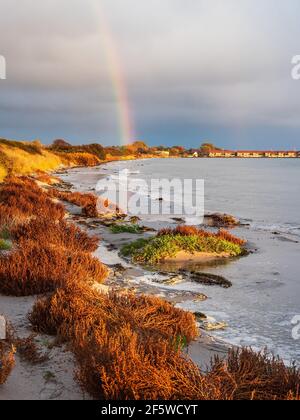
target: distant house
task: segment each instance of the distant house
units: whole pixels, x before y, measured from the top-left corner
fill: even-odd
[[[236,153],[235,151],[225,150],[211,150],[209,153],[209,157],[214,158],[231,158],[236,157]]]
[[[266,151],[265,153],[265,157],[272,158],[296,158],[298,157],[298,153],[295,151]]]
[[[300,152],[294,151],[269,151],[247,150],[241,150],[237,151],[225,150],[211,150],[208,156],[212,158],[295,158],[300,157]]]
[[[198,152],[194,152],[193,154],[193,158],[198,158],[199,156]]]

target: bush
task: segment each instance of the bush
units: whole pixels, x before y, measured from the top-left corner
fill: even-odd
[[[130,225],[125,225],[115,224],[117,225],[112,225],[110,229],[112,233],[117,234],[124,233],[139,234],[143,232],[142,228],[138,225],[134,224]]]
[[[7,211],[13,214],[16,210],[16,214],[25,217],[33,217],[31,216],[47,218],[55,220],[60,220],[64,218],[65,214],[65,210],[63,206],[53,202],[43,190],[37,186],[35,182],[26,178],[21,178],[17,179],[9,179],[7,183],[0,186],[0,200],[1,212],[5,213]]]
[[[74,224],[63,221],[55,221],[42,218],[43,219],[33,219],[26,223],[17,226],[11,229],[11,236],[16,241],[25,240],[28,238],[35,239],[41,244],[53,245],[57,248],[81,252],[93,252],[97,250],[99,242],[99,238],[95,237],[96,236],[91,237]]]
[[[157,236],[147,240],[140,240],[128,245],[124,246],[121,251],[124,256],[132,256],[134,262],[143,263],[155,264],[167,258],[174,258],[180,251],[184,251],[192,255],[192,254],[204,252],[205,253],[213,253],[220,254],[225,253],[231,256],[238,256],[243,253],[243,249],[238,245],[214,235],[200,235],[164,234],[161,233]]]
[[[5,340],[0,340],[0,385],[3,385],[6,381],[13,369],[15,365],[15,360],[14,353],[15,355],[15,350],[12,343],[12,337],[10,332],[7,328],[7,339]]]
[[[94,291],[81,285],[72,284],[64,289],[57,290],[53,296],[38,300],[28,318],[37,332],[58,335],[60,340],[68,342],[76,357],[78,365],[77,378],[80,384],[93,396],[98,399],[123,400],[169,400],[232,400],[255,399],[299,399],[300,373],[296,367],[286,367],[281,360],[269,356],[265,353],[256,353],[249,349],[229,350],[227,360],[214,359],[205,376],[200,370],[182,351],[178,343],[188,343],[197,336],[194,316],[176,308],[160,299],[130,294],[121,294],[100,295]]]
[[[197,336],[197,329],[193,315],[176,308],[160,299],[130,294],[120,294],[100,295],[90,289],[74,284],[64,290],[59,290],[51,297],[38,300],[29,317],[36,331],[49,334],[57,334],[61,340],[68,341],[76,356],[79,367],[77,376],[80,383],[96,398],[132,399],[143,398],[171,398],[183,396],[181,384],[187,382],[188,370],[191,365],[179,352],[174,343],[180,337],[185,337],[185,342],[189,342]]]
[[[63,286],[69,282],[76,282],[83,281],[88,283],[103,282],[107,275],[107,269],[99,260],[84,252],[73,252],[67,249],[58,248],[50,244],[40,243],[30,240],[19,240],[18,247],[7,256],[0,256],[0,293],[5,295],[20,296],[25,296],[45,293],[53,291],[57,288]]]
[[[70,192],[60,191],[56,189],[49,190],[49,195],[63,201],[82,207],[82,213],[87,217],[92,218],[96,218],[102,216],[110,215],[118,216],[122,214],[120,208],[116,205],[93,194],[88,193]]]

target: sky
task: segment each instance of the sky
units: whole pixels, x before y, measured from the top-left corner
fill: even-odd
[[[211,141],[224,148],[267,148],[300,149],[300,81],[291,79],[292,57],[300,54],[300,0],[42,0],[0,0],[0,55],[5,56],[7,80],[0,80],[0,137],[22,140],[38,139],[48,144],[54,139],[63,138],[74,144],[97,142],[107,145],[124,143],[125,139],[144,141],[151,145],[172,145],[181,144],[187,147],[198,147],[203,141]]]

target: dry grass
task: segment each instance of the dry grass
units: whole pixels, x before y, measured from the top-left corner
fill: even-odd
[[[0,205],[4,214],[6,208],[11,214],[15,211],[18,217],[21,213],[25,217],[36,217],[47,218],[50,220],[60,220],[64,218],[65,214],[65,208],[60,204],[54,203],[42,189],[38,187],[34,181],[27,178],[12,178],[7,181],[7,183],[0,186]]]
[[[35,241],[22,239],[18,243],[18,247],[6,256],[0,256],[0,293],[5,295],[20,296],[25,296],[45,293],[54,291],[56,288],[61,287],[70,282],[76,282],[83,281],[89,283],[97,282],[99,283],[103,282],[107,275],[107,269],[98,259],[85,252],[75,252],[62,248],[58,248],[49,244],[41,244]]]
[[[47,354],[43,354],[39,349],[35,341],[36,335],[33,334],[29,336],[29,337],[21,339],[19,338],[15,340],[15,344],[17,349],[17,351],[21,358],[27,362],[33,365],[40,364],[45,362],[49,360],[49,355]]]
[[[228,359],[225,363],[217,358],[212,362],[211,370],[207,376],[206,381],[210,386],[213,391],[209,399],[240,400],[300,400],[300,370],[294,366],[286,367],[283,361],[265,352],[257,353],[250,349],[244,348],[245,349],[230,350],[228,354]],[[207,399],[206,391],[203,388],[203,396]]]
[[[36,238],[42,244],[48,244],[60,249],[67,249],[71,251],[86,252],[93,252],[97,250],[99,242],[99,238],[95,236],[90,236],[75,225],[62,220],[59,221],[43,219],[35,219],[31,220],[26,223],[15,226],[10,231],[12,239],[18,242],[21,240],[25,240],[28,238]]]
[[[59,178],[54,176],[52,176],[45,172],[39,170],[37,171],[36,171],[34,176],[35,180],[36,180],[42,183],[49,185],[59,184],[61,182]]]
[[[300,372],[295,367],[287,368],[281,360],[270,357],[266,354],[256,353],[249,349],[229,350],[228,361],[214,360],[208,373],[204,375],[195,364],[184,355],[178,343],[187,343],[196,337],[197,331],[193,315],[177,309],[160,299],[130,294],[118,295],[114,293],[107,296],[101,295],[80,285],[73,285],[58,291],[53,296],[38,300],[29,318],[36,331],[58,336],[63,341],[67,341],[76,356],[78,364],[77,379],[88,392],[97,399],[130,400],[140,399],[153,400],[167,399],[172,400],[186,399],[199,400],[299,399]]]
[[[4,384],[11,373],[15,365],[15,349],[13,345],[13,336],[9,328],[7,328],[7,339],[5,340],[0,340],[0,385]]]
[[[197,236],[205,238],[209,238],[210,237],[219,239],[223,239],[236,245],[242,246],[246,244],[245,240],[235,236],[230,233],[224,229],[220,229],[218,233],[213,233],[213,232],[200,229],[194,226],[189,226],[181,225],[173,229],[169,228],[163,229],[159,231],[157,236],[175,235],[190,236]]]
[[[194,316],[176,308],[160,299],[142,296],[138,297],[132,294],[118,294],[102,295],[84,287],[73,285],[63,290],[58,290],[52,297],[41,299],[37,302],[29,318],[36,331],[49,334],[57,334],[60,339],[69,342],[77,358],[79,367],[77,376],[81,385],[96,398],[132,399],[145,398],[173,398],[182,392],[184,385],[188,382],[187,377],[189,362],[180,353],[175,343],[181,336],[185,342],[189,342],[198,335]],[[179,369],[175,370],[177,362]]]
[[[120,208],[107,200],[102,199],[93,194],[89,193],[69,192],[64,191],[60,191],[56,189],[49,190],[49,195],[54,198],[71,203],[78,206],[82,208],[82,213],[87,217],[92,218],[96,218],[102,216],[109,215],[113,215],[118,216],[122,214]]]
[[[49,195],[60,200],[65,201],[83,208],[82,209],[82,213],[88,217],[94,218],[98,217],[97,203],[98,199],[95,195],[87,193],[86,194],[77,192],[70,192],[60,191],[56,189],[52,189],[49,191]]]
[[[0,186],[0,223],[1,229],[5,228],[13,241],[13,250],[9,254],[0,256],[0,292],[7,295],[21,296],[52,292],[58,287],[63,287],[66,283],[82,281],[88,283],[101,282],[107,277],[107,269],[98,259],[93,257],[90,253],[96,250],[98,245],[98,238],[89,236],[74,225],[62,220],[65,214],[65,208],[60,204],[56,204],[31,178],[10,178],[8,183]]]
[[[4,180],[6,176],[15,174],[20,175],[22,174],[29,175],[39,171],[45,172],[57,169],[62,166],[93,166],[98,165],[101,161],[97,156],[91,153],[81,152],[62,153],[52,151],[43,146],[40,142],[36,141],[32,142],[23,142],[0,139],[0,182]]]
[[[61,152],[56,152],[58,151],[51,153],[59,157],[62,163],[68,166],[76,166],[89,167],[100,165],[101,161],[98,157],[90,153],[82,152],[69,153]]]

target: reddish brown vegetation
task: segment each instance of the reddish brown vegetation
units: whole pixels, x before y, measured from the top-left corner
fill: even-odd
[[[26,223],[12,227],[11,232],[12,238],[17,241],[24,240],[28,238],[35,238],[42,244],[54,245],[58,248],[67,249],[74,251],[84,252],[93,252],[98,248],[99,238],[95,237],[96,236],[91,237],[75,225],[64,221],[58,221],[43,219],[33,219]]]
[[[10,183],[2,186],[0,190],[0,199],[2,203],[0,214],[4,214],[7,205],[9,217],[14,217],[15,212],[19,218],[12,223],[8,216],[0,218],[1,226],[8,229],[14,245],[13,251],[6,255],[0,255],[0,292],[7,295],[21,296],[44,293],[53,291],[58,287],[62,287],[67,283],[74,281],[91,282],[101,282],[107,277],[107,268],[89,253],[97,250],[98,238],[89,236],[74,225],[62,220],[65,212],[62,205],[54,204],[45,192],[36,185],[34,181],[27,178],[10,179]],[[24,217],[20,219],[20,213]]]
[[[15,350],[12,343],[13,343],[13,337],[11,332],[8,328],[7,331],[7,339],[5,340],[0,340],[0,385],[3,385],[6,381],[8,377],[13,369],[15,365]]]
[[[77,358],[79,366],[78,378],[81,384],[94,396],[98,398],[154,398],[170,398],[179,397],[183,389],[180,385],[186,382],[187,369],[190,363],[176,350],[176,338],[184,337],[187,342],[196,337],[197,333],[194,316],[176,308],[160,299],[148,297],[138,297],[132,294],[118,295],[113,293],[109,295],[101,295],[89,289],[73,285],[65,290],[58,290],[52,297],[39,300],[36,304],[30,316],[30,320],[37,331],[50,334],[56,334],[63,340],[70,341],[73,350]],[[181,360],[181,372],[176,371],[173,366]]]
[[[286,367],[283,361],[279,359],[269,355],[265,352],[257,353],[250,349],[244,348],[245,349],[230,350],[228,356],[228,360],[225,362],[217,358],[213,361],[210,373],[207,375],[206,380],[209,385],[213,385],[214,388],[212,397],[215,399],[238,400],[300,400],[300,370],[294,366],[290,367]]]
[[[48,185],[52,185],[58,183],[60,183],[60,179],[56,177],[52,176],[51,176],[45,172],[41,171],[36,171],[36,172],[34,176],[35,180],[44,183]]]
[[[15,210],[18,218],[21,214],[24,217],[37,217],[48,218],[54,220],[59,220],[63,219],[65,215],[65,211],[63,206],[53,202],[43,190],[38,187],[34,181],[27,178],[22,177],[16,178],[9,179],[9,182],[0,186],[0,199],[1,213],[5,214],[6,211],[12,215]]]
[[[43,363],[49,360],[49,355],[47,354],[42,354],[42,353],[39,349],[35,341],[35,335],[33,334],[26,338],[21,339],[19,338],[15,340],[15,343],[18,353],[22,359],[33,365]]]
[[[51,196],[63,201],[65,201],[83,208],[82,209],[82,213],[88,217],[94,218],[98,217],[97,202],[98,198],[92,194],[85,194],[77,192],[70,192],[60,191],[56,189],[52,189],[48,192]]]
[[[218,233],[215,233],[198,228],[194,226],[190,226],[180,225],[174,229],[168,228],[163,229],[158,232],[158,236],[171,235],[193,236],[208,237],[213,237],[226,240],[237,245],[241,246],[245,245],[246,241],[231,234],[227,231],[221,228]]]
[[[71,281],[101,282],[106,278],[107,270],[100,261],[89,254],[85,252],[73,252],[67,249],[57,248],[51,245],[43,244],[30,240],[25,240],[20,240],[16,249],[8,255],[0,257],[0,292],[5,295],[22,296],[38,294],[54,291],[57,287],[61,287]]]
[[[93,194],[87,193],[72,192],[60,191],[56,189],[52,189],[49,191],[49,195],[63,201],[65,201],[78,206],[82,208],[82,212],[86,217],[95,218],[102,216],[109,215],[109,216],[113,215],[118,216],[122,214],[121,209],[116,205],[112,203],[107,199],[105,200]]]
[[[88,289],[73,285],[63,290],[58,290],[52,297],[39,299],[29,317],[36,331],[51,334],[57,334],[60,339],[69,343],[77,358],[79,367],[77,377],[82,386],[97,399],[176,399],[214,400],[273,399],[299,399],[300,373],[295,367],[287,368],[280,359],[269,358],[266,354],[258,354],[249,349],[230,350],[226,361],[215,358],[207,375],[202,374],[198,367],[181,352],[177,344],[184,336],[186,343],[196,337],[197,333],[193,316],[175,308],[159,299],[130,295],[117,295],[113,293],[107,296],[101,295]]]

